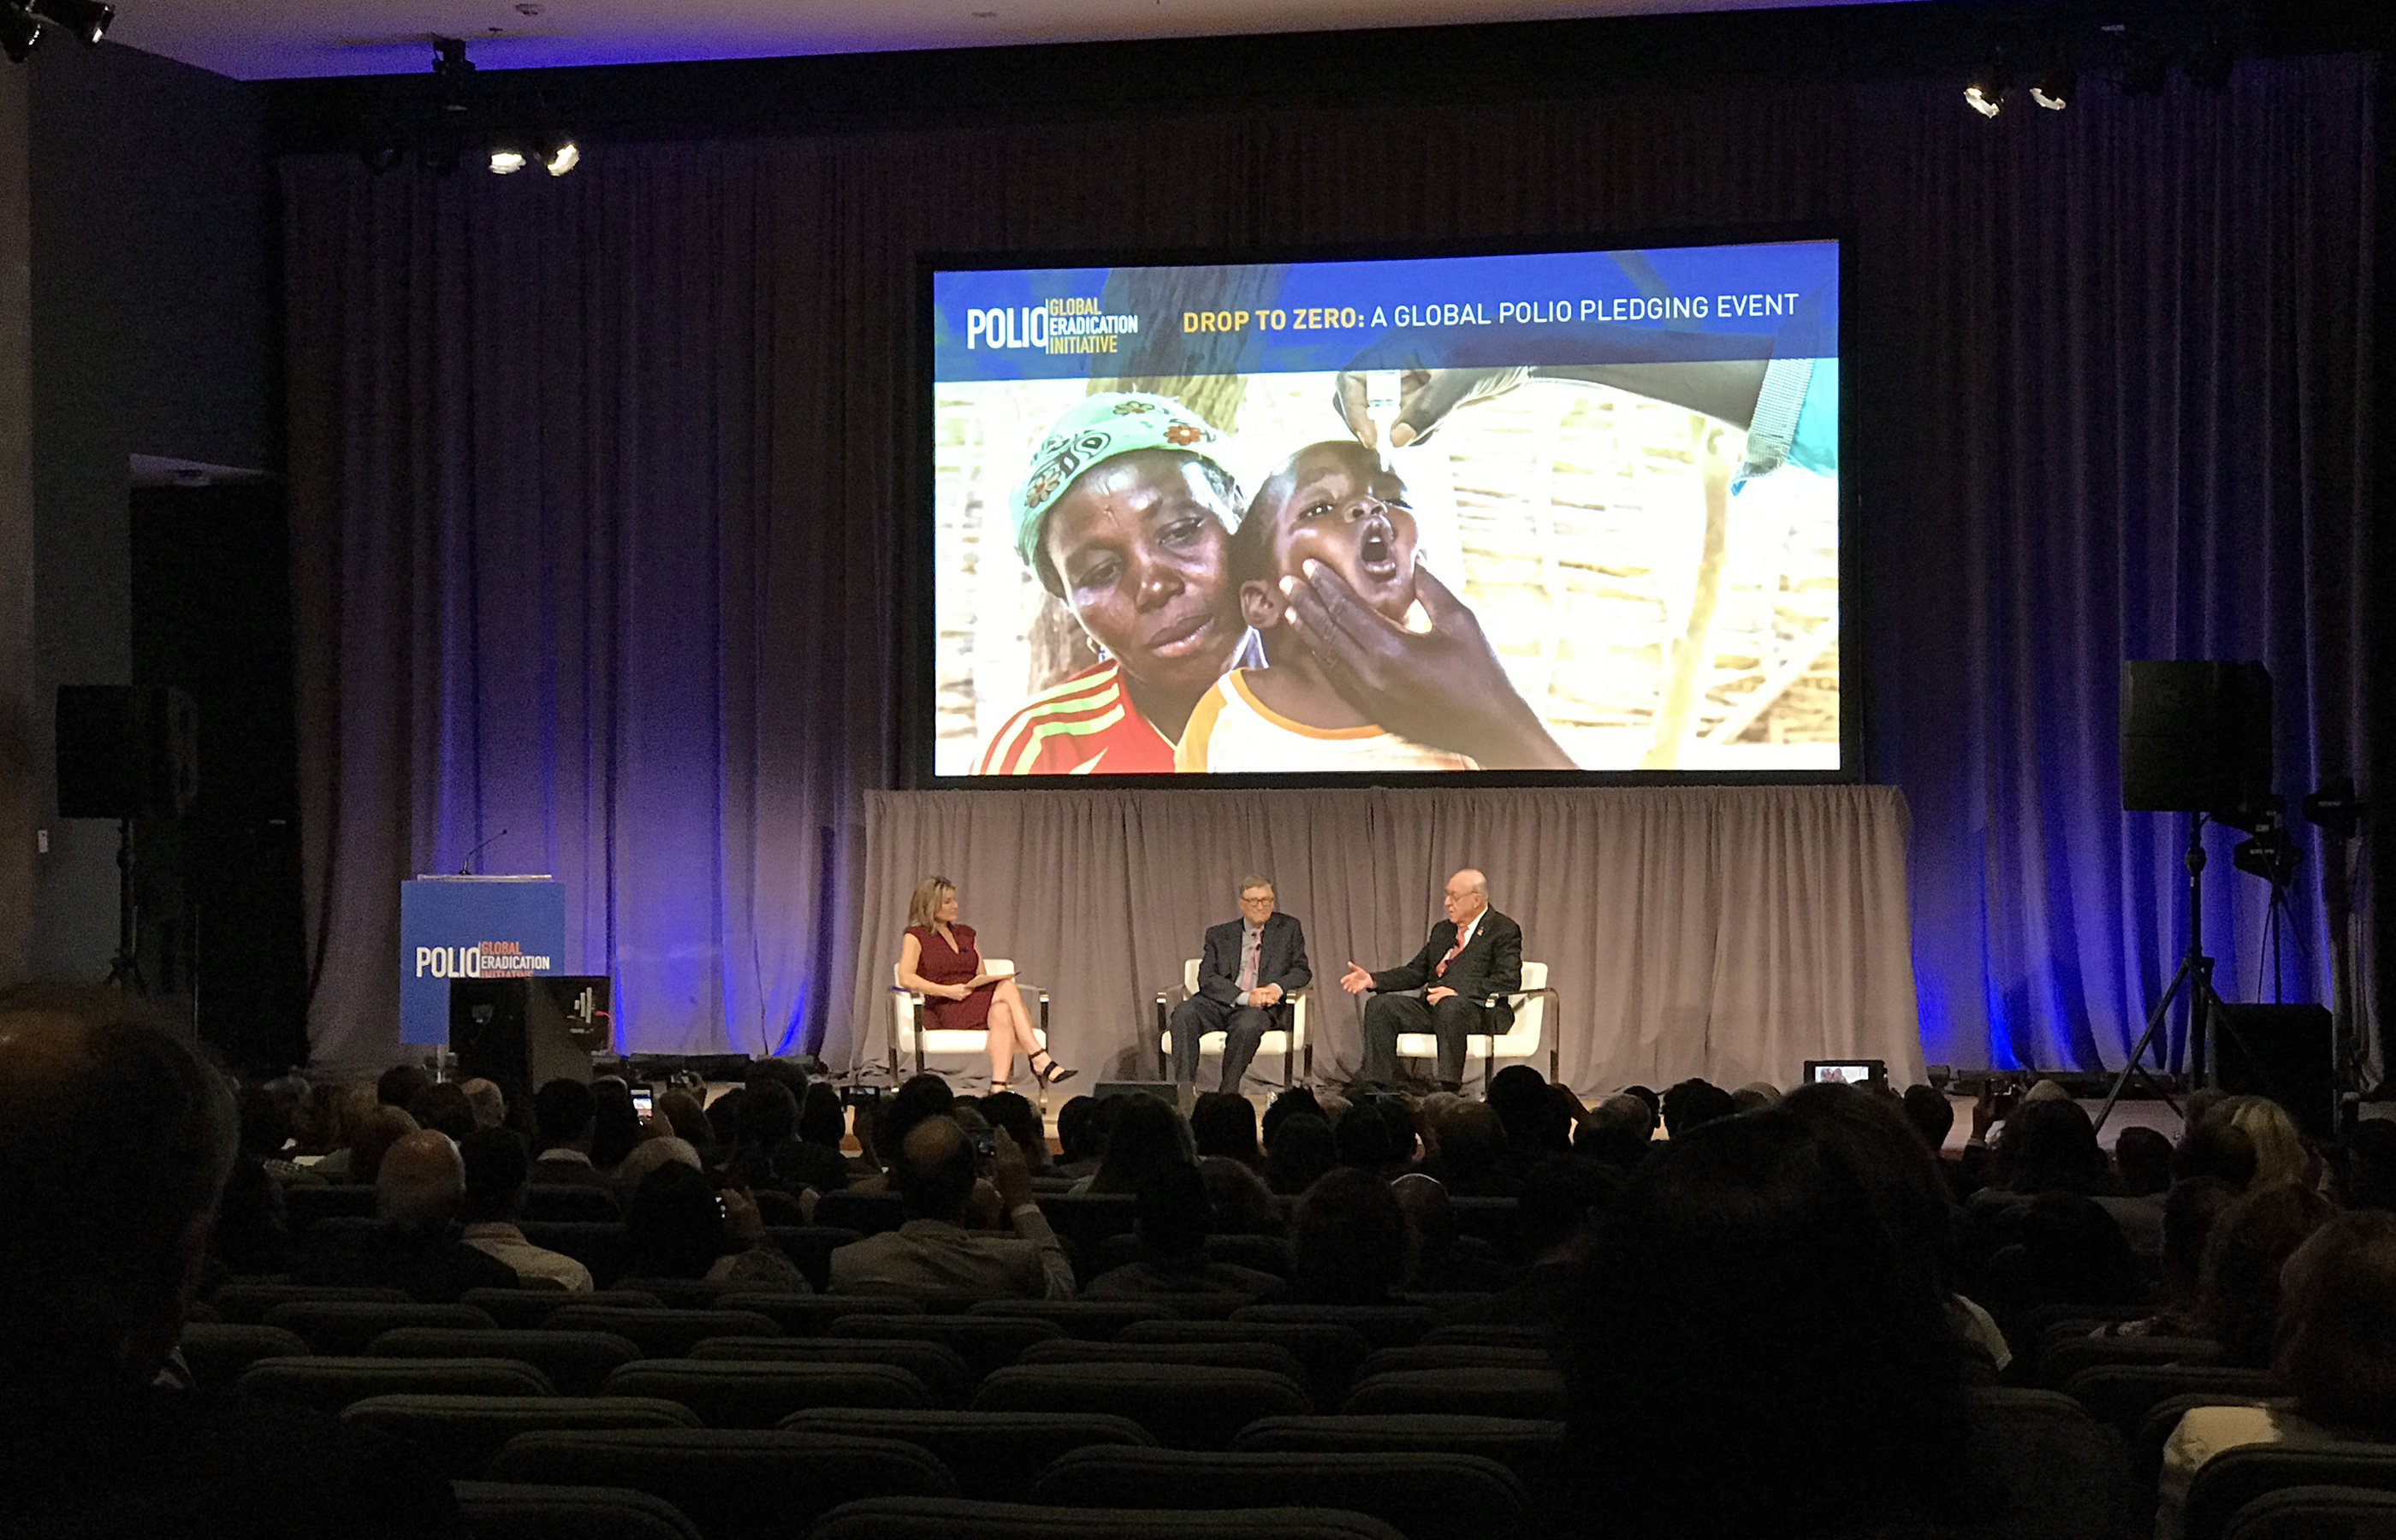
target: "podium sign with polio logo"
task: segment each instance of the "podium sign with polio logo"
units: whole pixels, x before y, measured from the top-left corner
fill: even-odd
[[[455,979],[533,979],[565,974],[565,887],[547,876],[424,876],[402,884],[401,1040],[408,1043],[444,1043],[448,1036],[450,983]]]

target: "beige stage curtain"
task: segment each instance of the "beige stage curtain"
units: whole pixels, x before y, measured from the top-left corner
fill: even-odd
[[[1023,981],[1053,994],[1052,1043],[1084,1078],[1153,1075],[1153,995],[1178,981],[1206,926],[1235,916],[1234,884],[1252,870],[1274,878],[1282,909],[1302,920],[1314,975],[1315,1077],[1342,1082],[1360,1062],[1361,1006],[1335,985],[1349,959],[1376,969],[1404,962],[1423,941],[1449,872],[1471,865],[1488,872],[1493,905],[1523,924],[1525,957],[1550,964],[1564,1081],[1584,1095],[1702,1075],[1726,1086],[1757,1080],[1792,1085],[1806,1058],[1882,1057],[1901,1085],[1922,1078],[1906,884],[1907,805],[1896,788],[1879,786],[1586,790],[870,792],[851,1041],[826,1044],[833,1065],[880,1062],[891,1016],[887,995],[912,885],[927,873],[950,877],[986,954],[1014,959]]]

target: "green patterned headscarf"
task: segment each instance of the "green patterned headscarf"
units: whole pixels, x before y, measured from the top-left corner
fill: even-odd
[[[1034,449],[1028,472],[1010,497],[1016,551],[1027,566],[1039,573],[1037,552],[1046,515],[1080,474],[1105,460],[1125,453],[1151,449],[1188,453],[1230,474],[1218,457],[1226,435],[1170,399],[1145,393],[1111,392],[1090,395],[1062,416]]]

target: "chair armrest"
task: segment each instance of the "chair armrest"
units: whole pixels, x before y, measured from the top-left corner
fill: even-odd
[[[1533,998],[1543,998],[1560,1007],[1560,995],[1553,986],[1544,986],[1536,989],[1519,989],[1503,995],[1492,994],[1484,1001],[1484,1004],[1495,1004],[1499,998],[1505,998],[1516,1010]]]

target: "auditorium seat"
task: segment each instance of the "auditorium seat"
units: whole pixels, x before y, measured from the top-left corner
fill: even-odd
[[[307,1343],[294,1333],[276,1327],[223,1322],[186,1322],[177,1344],[194,1380],[203,1389],[222,1390],[230,1387],[251,1363],[268,1359],[304,1356],[311,1352]]]
[[[1524,1255],[1519,1225],[1520,1204],[1516,1198],[1498,1196],[1452,1196],[1448,1204],[1458,1238],[1476,1240],[1488,1245],[1498,1260],[1518,1265],[1527,1260]]]
[[[708,1427],[719,1428],[771,1428],[792,1413],[818,1407],[928,1408],[932,1399],[922,1382],[907,1370],[890,1364],[701,1360],[678,1358],[640,1360],[613,1371],[602,1387],[602,1395],[661,1399],[687,1406]]]
[[[2183,1364],[2098,1364],[2083,1370],[2073,1375],[2064,1389],[2097,1421],[2114,1429],[2128,1445],[2134,1443],[2149,1414],[2158,1404],[2176,1396],[2193,1394],[2212,1395],[2227,1401],[2261,1400],[2286,1393],[2268,1370]],[[2136,1480],[2139,1474],[2134,1463],[2131,1473]]]
[[[771,1336],[782,1334],[779,1326],[770,1318],[752,1311],[719,1308],[690,1309],[569,1306],[552,1314],[549,1323],[552,1329],[612,1332],[632,1340],[647,1357],[683,1357],[698,1342],[719,1336]]]
[[[508,1397],[404,1394],[377,1396],[351,1404],[341,1417],[413,1442],[430,1455],[439,1471],[453,1480],[479,1480],[491,1458],[517,1433],[552,1429],[699,1427],[698,1415],[678,1403],[660,1400],[611,1397]]]
[[[550,1222],[524,1221],[518,1227],[530,1244],[563,1254],[585,1265],[599,1290],[612,1290],[632,1266],[630,1238],[621,1222],[566,1221]]]
[[[996,1369],[1011,1363],[1031,1343],[1066,1335],[1062,1328],[1052,1321],[1016,1315],[926,1314],[846,1315],[833,1321],[825,1334],[839,1337],[895,1337],[942,1343],[955,1349],[965,1360],[970,1376],[977,1384]]]
[[[1316,1505],[1369,1514],[1402,1529],[1410,1540],[1486,1540],[1516,1534],[1524,1520],[1527,1502],[1521,1482],[1508,1467],[1484,1456],[1421,1451],[1400,1454],[1215,1452],[1100,1446],[1069,1452],[1048,1467],[1032,1487],[1032,1503],[1074,1507],[1247,1508]]]
[[[458,1359],[493,1358],[526,1363],[542,1372],[558,1392],[571,1396],[592,1396],[612,1371],[642,1356],[634,1341],[614,1333],[547,1329],[467,1329],[419,1327],[391,1330],[375,1339],[370,1351],[379,1357]]]
[[[1206,1236],[1204,1243],[1207,1261],[1250,1268],[1285,1280],[1291,1271],[1292,1260],[1288,1241],[1279,1236],[1259,1234],[1218,1234]],[[1137,1235],[1126,1232],[1108,1236],[1092,1251],[1085,1254],[1085,1281],[1143,1259],[1144,1253]]]
[[[2156,1402],[2146,1414],[2138,1428],[2126,1444],[2127,1467],[2134,1488],[2143,1493],[2157,1487],[2165,1446],[2185,1413],[2199,1406],[2253,1406],[2258,1398],[2241,1394],[2198,1391],[2175,1394]]]
[[[1041,1320],[1055,1323],[1069,1335],[1085,1341],[1111,1341],[1126,1326],[1137,1321],[1178,1319],[1169,1308],[1141,1300],[1066,1300],[995,1299],[978,1302],[966,1313]]]
[[[320,1185],[298,1182],[283,1188],[285,1223],[292,1237],[300,1237],[324,1218],[375,1218],[378,1215],[376,1189],[372,1184]]]
[[[1091,1413],[1123,1415],[1147,1428],[1163,1446],[1186,1449],[1226,1449],[1243,1427],[1261,1417],[1306,1414],[1314,1409],[1299,1383],[1269,1371],[1185,1364],[1146,1363],[1055,1363],[1014,1366],[995,1371],[982,1382],[971,1404],[974,1410]]]
[[[845,1502],[881,1495],[954,1496],[956,1486],[947,1468],[919,1446],[903,1440],[832,1435],[798,1430],[646,1428],[523,1433],[512,1439],[488,1463],[492,1479],[505,1481],[629,1484],[683,1511],[708,1540],[773,1540],[800,1534],[821,1515]]]
[[[1418,1344],[1412,1348],[1376,1349],[1358,1368],[1354,1376],[1358,1383],[1377,1375],[1438,1370],[1479,1368],[1554,1371],[1559,1365],[1555,1355],[1544,1348],[1499,1348],[1454,1344]]]
[[[2346,1486],[2305,1485],[2268,1492],[2241,1507],[2222,1529],[2223,1540],[2383,1540],[2396,1533],[2396,1494]]]
[[[955,1500],[894,1497],[864,1500],[837,1507],[811,1531],[809,1540],[1407,1540],[1387,1522],[1362,1514],[1314,1507],[1199,1511],[1151,1509],[1085,1509]]]
[[[919,1315],[925,1312],[916,1300],[896,1296],[772,1294],[740,1292],[726,1294],[716,1300],[714,1308],[752,1311],[774,1319],[786,1333],[799,1336],[823,1336],[833,1321],[851,1315],[887,1314]]]
[[[2017,1331],[2032,1342],[2045,1342],[2047,1334],[2059,1323],[2079,1321],[2090,1326],[2145,1319],[2155,1314],[2152,1305],[2092,1305],[2049,1304],[2034,1307],[2023,1312],[2017,1321]]]
[[[459,1480],[452,1483],[462,1512],[477,1540],[702,1540],[701,1532],[675,1507],[647,1494],[621,1486],[539,1485]]]
[[[1397,1296],[1402,1304],[1431,1310],[1444,1324],[1472,1321],[1495,1310],[1498,1306],[1500,1295],[1490,1292],[1432,1292],[1406,1291]]]
[[[1414,1346],[1443,1323],[1437,1315],[1430,1309],[1412,1306],[1349,1306],[1293,1304],[1266,1304],[1248,1307],[1233,1314],[1232,1323],[1284,1324],[1333,1324],[1351,1327],[1374,1348]]]
[[[1303,1387],[1311,1382],[1303,1364],[1283,1345],[1259,1341],[1178,1343],[1120,1341],[1098,1343],[1071,1339],[1061,1339],[1032,1344],[1017,1359],[1018,1365],[1085,1362],[1180,1363],[1217,1367],[1253,1369],[1282,1374]]]
[[[1311,987],[1302,987],[1290,995],[1290,1011],[1272,1019],[1288,1022],[1287,1029],[1277,1026],[1261,1033],[1252,1053],[1256,1059],[1281,1061],[1280,1089],[1288,1090],[1301,1072],[1309,1082],[1312,1078],[1312,1045],[1310,1038]],[[1198,993],[1198,978],[1203,958],[1186,958],[1179,991],[1163,990],[1155,995],[1157,1062],[1160,1079],[1171,1079],[1174,1049],[1169,1021],[1171,1011],[1181,1002]],[[1200,1069],[1200,1084],[1219,1084],[1219,1063],[1227,1043],[1227,1033],[1217,1029],[1199,1034],[1198,1058],[1217,1060],[1217,1070]]]
[[[360,1356],[369,1351],[372,1342],[385,1331],[417,1326],[494,1330],[497,1322],[476,1307],[460,1304],[419,1304],[415,1302],[296,1300],[275,1306],[267,1312],[264,1323],[292,1331],[308,1342],[313,1353]]]
[[[370,1301],[401,1304],[412,1302],[404,1291],[392,1287],[313,1285],[262,1281],[236,1281],[220,1286],[206,1301],[224,1323],[260,1324],[270,1309],[285,1303],[327,1301]]]
[[[655,1296],[664,1308],[675,1309],[712,1309],[725,1294],[755,1289],[755,1285],[719,1280],[697,1278],[646,1277],[629,1273],[617,1281],[617,1289],[644,1293]]]
[[[1258,1302],[1256,1297],[1243,1294],[1224,1293],[1203,1293],[1199,1294],[1161,1294],[1141,1295],[1142,1302],[1165,1308],[1178,1319],[1205,1321],[1226,1321],[1239,1309]]]
[[[785,1254],[806,1278],[811,1287],[819,1292],[829,1288],[831,1253],[863,1237],[858,1231],[828,1225],[780,1224],[768,1222],[764,1230],[764,1240]]]
[[[885,1363],[906,1370],[921,1381],[934,1406],[953,1408],[965,1406],[972,1387],[965,1361],[954,1349],[941,1343],[898,1338],[785,1337],[714,1338],[695,1345],[687,1356],[691,1361],[785,1361],[837,1363]]]
[[[2097,1364],[2213,1363],[2219,1360],[2219,1345],[2207,1338],[2150,1336],[2105,1338],[2080,1336],[2061,1340],[2045,1348],[2038,1360],[2034,1381],[2041,1387],[2059,1389],[2080,1372]]]
[[[758,1208],[761,1220],[767,1227],[801,1228],[809,1225],[805,1206],[796,1195],[775,1188],[762,1187],[752,1189],[751,1196]]]
[[[620,1211],[614,1193],[606,1188],[581,1184],[535,1184],[526,1192],[522,1219],[537,1223],[556,1222],[589,1222],[610,1223],[620,1220]]]
[[[547,1376],[526,1362],[488,1358],[393,1358],[364,1356],[312,1356],[261,1360],[246,1368],[233,1384],[236,1394],[336,1414],[355,1401],[386,1395],[460,1395],[479,1397],[552,1397],[556,1391]]]
[[[968,1497],[1016,1502],[1027,1496],[1039,1471],[1065,1452],[1096,1444],[1152,1446],[1155,1440],[1141,1426],[1125,1417],[1106,1414],[1006,1412],[821,1409],[794,1414],[779,1426],[809,1434],[895,1439],[921,1447],[952,1473],[962,1494]]]
[[[1124,1193],[1066,1193],[1037,1196],[1036,1202],[1053,1229],[1078,1257],[1094,1257],[1109,1237],[1133,1232],[1134,1197]]]
[[[537,1329],[545,1327],[552,1313],[569,1305],[623,1308],[658,1308],[663,1304],[656,1296],[640,1292],[620,1289],[586,1293],[573,1293],[552,1288],[525,1287],[521,1288],[480,1288],[465,1291],[459,1302],[485,1310],[500,1328]]]
[[[903,1198],[896,1192],[865,1192],[843,1189],[821,1194],[814,1215],[817,1226],[845,1228],[865,1237],[898,1228],[905,1217]]]
[[[1436,1327],[1421,1338],[1418,1345],[1427,1347],[1469,1346],[1498,1348],[1521,1348],[1545,1349],[1551,1345],[1554,1334],[1546,1327],[1521,1324],[1488,1322],[1453,1322]]]
[[[1117,1340],[1125,1343],[1187,1343],[1262,1342],[1283,1347],[1300,1361],[1306,1371],[1305,1385],[1317,1407],[1337,1407],[1346,1397],[1356,1370],[1372,1350],[1372,1345],[1351,1325],[1316,1322],[1277,1322],[1234,1320],[1219,1321],[1143,1321],[1127,1326]]]
[[[1439,1414],[1277,1417],[1262,1419],[1243,1430],[1232,1445],[1237,1451],[1403,1454],[1441,1452],[1484,1455],[1511,1469],[1537,1504],[1542,1494],[1557,1490],[1566,1456],[1565,1426],[1563,1422]]]
[[[2286,1489],[2334,1487],[2396,1493],[2396,1444],[2343,1441],[2292,1445],[2251,1445],[2227,1449],[2200,1466],[2190,1485],[2184,1520],[2184,1540],[2221,1540],[2233,1515],[2268,1494]],[[2390,1531],[2367,1532],[2383,1537]],[[2386,1512],[2374,1504],[2372,1511]]]
[[[1546,1029],[1555,991],[1548,987],[1548,963],[1525,959],[1520,964],[1522,989],[1509,997],[1512,1012],[1507,1030],[1499,1035],[1483,1031],[1466,1035],[1466,1058],[1482,1060],[1482,1093],[1484,1099],[1498,1059],[1528,1060],[1538,1055],[1544,1035],[1547,1039],[1547,1079],[1552,1082],[1561,1082],[1559,1038]],[[1439,1053],[1437,1035],[1430,1032],[1399,1032],[1394,1054],[1401,1058],[1433,1059]]]
[[[1538,1420],[1562,1419],[1567,1412],[1567,1392],[1564,1374],[1551,1365],[1530,1367],[1482,1367],[1425,1369],[1359,1377],[1340,1411],[1349,1416],[1433,1413]]]
[[[2133,1500],[2126,1459],[2119,1435],[2095,1421],[2075,1401],[2055,1390],[1978,1387],[1966,1391],[1969,1417],[1965,1464],[1990,1494],[1971,1532],[1977,1540],[2117,1540],[2133,1528]]]

